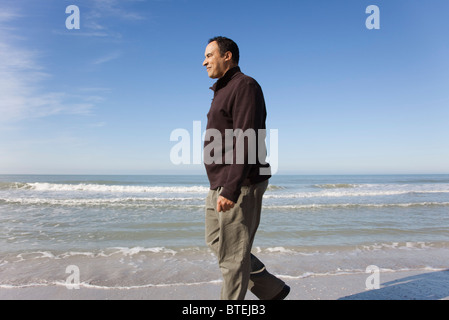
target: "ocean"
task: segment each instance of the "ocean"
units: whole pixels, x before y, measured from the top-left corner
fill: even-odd
[[[208,190],[207,177],[200,175],[105,176],[84,175],[0,175],[0,288],[65,285],[70,274],[69,266],[75,266],[79,272],[80,285],[85,287],[130,289],[143,287],[220,282],[221,277],[215,258],[204,243],[204,203]],[[269,270],[287,281],[312,276],[363,273],[369,265],[375,265],[385,272],[404,270],[444,270],[449,266],[449,175],[278,175],[271,178],[264,198],[262,219],[255,241],[253,251],[266,265]]]

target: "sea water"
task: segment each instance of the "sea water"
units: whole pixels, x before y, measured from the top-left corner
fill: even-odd
[[[66,268],[73,265],[79,267],[82,285],[104,288],[129,288],[219,281],[220,277],[215,258],[204,243],[204,203],[209,189],[207,177],[202,175],[179,176],[171,175],[160,176],[0,175],[0,288],[46,285],[63,285],[67,277]],[[440,270],[448,267],[449,247],[449,175],[371,175],[341,176],[327,175],[313,176],[277,175],[272,177],[264,197],[262,218],[252,251],[263,259],[269,270],[287,279],[315,275],[363,272],[368,265],[376,265],[383,270]]]

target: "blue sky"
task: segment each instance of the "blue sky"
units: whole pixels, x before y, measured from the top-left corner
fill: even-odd
[[[278,174],[331,174],[449,173],[449,26],[447,19],[449,4],[446,0],[421,1],[411,0],[332,0],[282,1],[244,0],[227,2],[191,0],[2,0],[0,7],[0,173],[73,174],[106,174],[205,173],[202,165],[172,165],[169,152],[176,143],[169,140],[171,132],[180,127],[192,132],[193,121],[201,121],[204,129],[212,95],[209,88],[213,83],[202,65],[207,39],[219,35],[230,37],[238,43],[241,53],[240,66],[243,72],[255,78],[263,87],[268,111],[267,129],[279,130]],[[68,5],[77,5],[80,10],[80,30],[70,30],[65,27]],[[370,4],[380,8],[380,30],[367,30],[365,22],[369,15],[365,11]]]

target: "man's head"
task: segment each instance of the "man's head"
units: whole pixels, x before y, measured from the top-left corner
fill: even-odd
[[[238,66],[239,60],[239,49],[236,43],[230,39],[223,37],[216,37],[209,40],[208,46],[206,48],[205,55],[205,59],[202,66],[206,66],[209,77],[214,79],[223,77],[229,69]]]

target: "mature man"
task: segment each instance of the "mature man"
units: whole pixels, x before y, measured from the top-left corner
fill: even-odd
[[[263,263],[250,253],[256,231],[259,225],[263,195],[267,187],[270,176],[266,174],[269,165],[259,156],[259,144],[248,138],[252,135],[256,137],[265,130],[266,112],[263,94],[260,85],[253,79],[243,74],[239,67],[239,50],[236,42],[224,37],[214,37],[207,45],[203,64],[207,69],[209,77],[218,80],[213,86],[214,96],[208,116],[204,150],[205,165],[211,189],[206,200],[206,242],[216,255],[223,277],[223,284],[221,292],[221,299],[230,300],[243,300],[248,289],[260,299],[267,300],[281,300],[287,296],[290,289],[285,283],[268,272]],[[258,154],[257,160],[253,161],[251,154]],[[231,147],[229,143],[229,132],[231,132]],[[245,148],[237,148],[240,142]],[[221,139],[218,143],[215,139]]]

